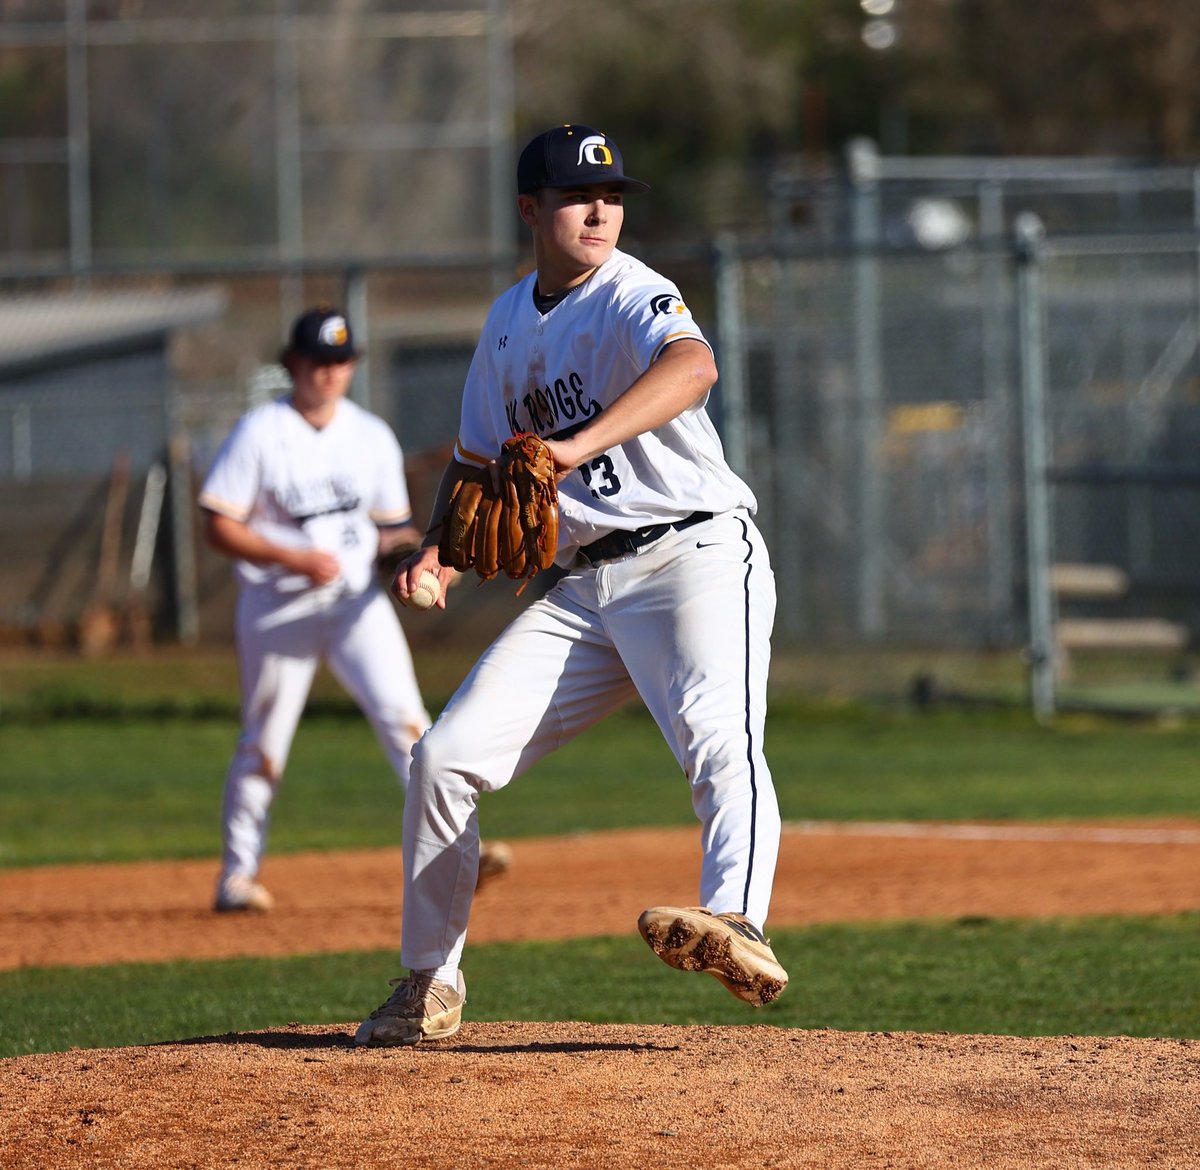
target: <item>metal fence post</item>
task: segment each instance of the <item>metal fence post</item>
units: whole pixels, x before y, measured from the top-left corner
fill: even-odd
[[[755,488],[766,481],[773,504],[772,530],[772,555],[778,590],[777,629],[790,638],[801,638],[806,631],[807,617],[804,611],[806,577],[803,544],[806,514],[806,504],[803,473],[784,474],[782,469],[805,457],[807,446],[804,430],[804,382],[801,372],[802,328],[796,295],[797,275],[796,261],[785,250],[775,258],[777,283],[772,301],[773,326],[772,331],[773,384],[769,424],[770,476],[757,469]]]
[[[730,233],[723,233],[717,238],[714,251],[717,313],[717,336],[720,367],[721,437],[728,463],[738,475],[746,479],[749,469],[749,424],[745,380],[746,359],[743,326],[741,270],[736,238]]]
[[[885,555],[883,479],[880,467],[883,400],[880,260],[881,216],[879,183],[880,161],[874,144],[862,138],[851,143],[847,153],[853,202],[852,209],[854,328],[854,363],[858,429],[857,618],[859,632],[871,639],[884,633],[883,570]]]
[[[303,220],[303,185],[297,18],[294,0],[280,0],[275,19],[274,95],[277,113],[274,124],[276,179],[277,250],[281,263],[278,286],[279,298],[280,331],[285,335],[293,320],[303,310],[305,297],[303,269],[293,266],[302,262],[305,252]]]
[[[986,449],[988,572],[988,600],[991,637],[1001,644],[1011,639],[1014,633],[1013,596],[1013,554],[1010,470],[1010,449],[1012,415],[1010,366],[1011,334],[1006,312],[1006,297],[1009,286],[1006,260],[1001,241],[1004,235],[1004,193],[1002,184],[994,180],[980,184],[978,195],[980,234],[984,247],[981,276],[982,302],[982,372],[989,434]]]
[[[89,279],[92,258],[91,201],[91,151],[88,91],[88,43],[87,6],[85,0],[71,0],[66,10],[68,139],[68,206],[71,267],[78,283]]]
[[[1192,223],[1194,232],[1200,235],[1200,165],[1192,170]],[[1197,334],[1200,338],[1200,246],[1195,251],[1195,263],[1193,267],[1194,289],[1194,305]],[[1194,365],[1196,376],[1200,376],[1200,342],[1194,350]]]
[[[1014,223],[1014,247],[1017,269],[1018,319],[1022,404],[1028,616],[1028,657],[1033,712],[1038,719],[1049,719],[1055,712],[1053,608],[1050,580],[1051,556],[1051,504],[1048,477],[1048,448],[1046,406],[1046,362],[1043,291],[1040,245],[1045,233],[1043,223],[1034,213],[1019,214]]]
[[[513,19],[510,0],[488,0],[488,157],[490,242],[496,262],[492,272],[493,293],[498,296],[512,283],[518,255],[517,219],[514,208],[515,168],[512,144],[515,96],[513,69],[514,42]]]
[[[11,419],[12,460],[13,476],[18,482],[29,482],[33,476],[33,429],[31,408],[27,403],[20,403],[13,409]]]
[[[194,517],[195,504],[192,491],[191,450],[188,434],[180,416],[179,390],[173,383],[167,390],[165,402],[167,429],[168,488],[170,497],[173,569],[174,603],[178,640],[185,645],[194,645],[199,639],[199,614]]]
[[[380,411],[376,408],[371,380],[369,352],[369,309],[366,277],[361,267],[355,267],[348,270],[345,277],[345,302],[346,312],[354,331],[356,347],[360,355],[357,361],[349,396],[365,409]]]

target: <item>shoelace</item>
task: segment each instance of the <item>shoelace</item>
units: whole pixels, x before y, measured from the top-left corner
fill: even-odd
[[[411,974],[405,977],[397,977],[389,980],[389,985],[396,988],[387,1001],[372,1013],[371,1019],[386,1016],[402,1017],[416,1011],[425,1012],[424,1001],[430,995],[440,1008],[445,1009],[448,1002],[433,989],[435,981],[432,977]]]
[[[415,1006],[432,984],[432,979],[410,975],[398,977],[389,980],[389,985],[395,988],[389,999],[372,1014],[372,1018],[388,1015],[398,1015],[402,1014],[398,1009]]]

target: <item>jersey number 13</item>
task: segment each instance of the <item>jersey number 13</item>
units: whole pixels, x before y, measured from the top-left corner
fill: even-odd
[[[588,463],[581,464],[579,469],[586,485],[593,498],[612,497],[620,491],[620,483],[610,458],[602,454]]]

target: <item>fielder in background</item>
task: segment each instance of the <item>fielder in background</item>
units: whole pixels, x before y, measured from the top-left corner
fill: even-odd
[[[233,559],[239,587],[235,627],[241,686],[242,729],[226,778],[222,810],[223,855],[214,904],[216,911],[271,910],[274,898],[258,879],[272,806],[318,664],[324,661],[367,716],[402,786],[408,786],[412,748],[430,724],[414,672],[411,654],[392,604],[378,582],[376,559],[405,544],[415,548],[422,533],[413,526],[401,448],[386,422],[347,399],[357,355],[349,323],[337,308],[316,307],[298,316],[281,359],[292,380],[291,393],[253,409],[239,420],[219,450],[199,495],[208,543]],[[484,877],[505,869],[506,851],[499,845]]]
[[[472,466],[489,465],[512,435],[528,431],[547,439],[558,481],[558,565],[566,574],[509,625],[483,655],[415,751],[404,822],[404,889],[401,960],[410,973],[356,1032],[358,1045],[397,1045],[450,1036],[459,1029],[467,989],[460,969],[478,863],[477,802],[637,694],[646,703],[685,774],[701,829],[700,907],[655,906],[641,915],[638,929],[661,960],[682,971],[709,971],[740,999],[758,1006],[780,995],[788,979],[763,933],[778,854],[781,816],[762,745],[775,588],[767,551],[753,520],[756,498],[728,465],[704,404],[718,375],[710,348],[674,284],[617,247],[627,194],[649,188],[624,174],[621,154],[613,140],[586,125],[562,125],[527,144],[518,162],[518,212],[532,234],[536,270],[496,300],[487,319],[464,388],[455,460]],[[445,473],[423,547],[400,567],[392,589],[402,600],[428,570],[447,585],[453,572],[438,561],[439,524],[458,476],[453,461]]]

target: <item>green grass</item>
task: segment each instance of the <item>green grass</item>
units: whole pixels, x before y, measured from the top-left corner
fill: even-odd
[[[162,647],[149,654],[118,652],[92,659],[70,653],[0,652],[0,719],[10,720],[100,712],[135,713],[223,714],[236,717],[238,706],[238,670],[233,647],[211,646],[195,649]],[[478,651],[441,648],[419,655],[418,668],[423,690],[431,703],[441,706],[467,671]],[[317,704],[349,704],[346,695],[327,669],[321,668],[315,677],[311,696]]]
[[[469,980],[468,1020],[567,1020],[661,1024],[765,1025],[846,1030],[1200,1037],[1200,950],[1194,945],[1200,919],[1194,914],[1159,918],[1108,917],[1030,922],[1001,920],[819,927],[774,931],[774,949],[791,972],[792,985],[778,1002],[756,1011],[736,1001],[710,976],[675,973],[655,959],[637,937],[472,946],[463,965]],[[107,1047],[276,1029],[288,1022],[353,1025],[387,995],[387,980],[398,968],[391,952],[346,955],[25,970],[0,974],[0,1056],[83,1047]]]
[[[708,977],[680,975],[654,960],[637,937],[470,948],[471,1018],[744,1024],[884,1030],[1200,1036],[1200,950],[1195,916],[828,926],[773,932],[777,949],[794,979],[780,1003],[752,1013]],[[894,702],[871,704],[812,695],[796,680],[773,696],[767,747],[786,819],[1086,819],[1197,815],[1200,723],[1136,722],[1072,715],[1041,727],[1023,709],[941,708],[921,713]],[[40,660],[0,667],[0,865],[217,855],[219,792],[238,728],[231,654],[85,664]],[[375,952],[340,956],[15,971],[0,974],[0,1054],[136,1043],[275,1028],[289,1021],[350,1024],[382,999],[397,956]],[[482,804],[484,834],[516,838],[592,829],[693,823],[684,781],[652,722],[633,706],[594,729]],[[403,800],[366,722],[327,677],[322,677],[298,735],[273,818],[271,852],[397,844]],[[433,709],[450,693],[465,664],[450,656],[423,671]],[[888,677],[893,688],[912,664],[896,659]]]
[[[1200,805],[1196,780],[1200,727],[1186,723],[1171,727],[1073,717],[1043,728],[1022,712],[936,711],[922,715],[894,709],[800,705],[777,704],[769,720],[767,746],[785,819],[1046,819],[1194,815]],[[111,715],[0,721],[0,865],[92,860],[211,856],[218,852],[218,809],[225,768],[238,732],[231,716]],[[633,826],[693,823],[684,781],[651,719],[633,706],[598,726],[480,805],[485,833],[514,837]],[[306,718],[297,736],[273,818],[271,851],[389,845],[399,841],[402,801],[397,784],[364,718],[346,705]]]
[[[199,648],[157,647],[151,655],[119,650],[92,660],[70,652],[0,650],[0,719],[39,713],[106,709],[236,713],[238,678],[233,648],[207,644]],[[1018,650],[972,651],[829,647],[789,649],[777,646],[772,660],[771,683],[774,696],[822,703],[856,700],[895,702],[906,698],[917,675],[933,679],[939,695],[1029,708],[1028,670]],[[1076,655],[1072,680],[1060,689],[1066,705],[1094,705],[1126,711],[1200,713],[1200,685],[1188,679],[1190,663],[1168,660],[1162,654]],[[468,670],[487,639],[430,639],[419,621],[408,628],[421,685],[431,706],[441,707]],[[326,670],[315,678],[313,696],[317,702],[344,701],[344,693]]]

